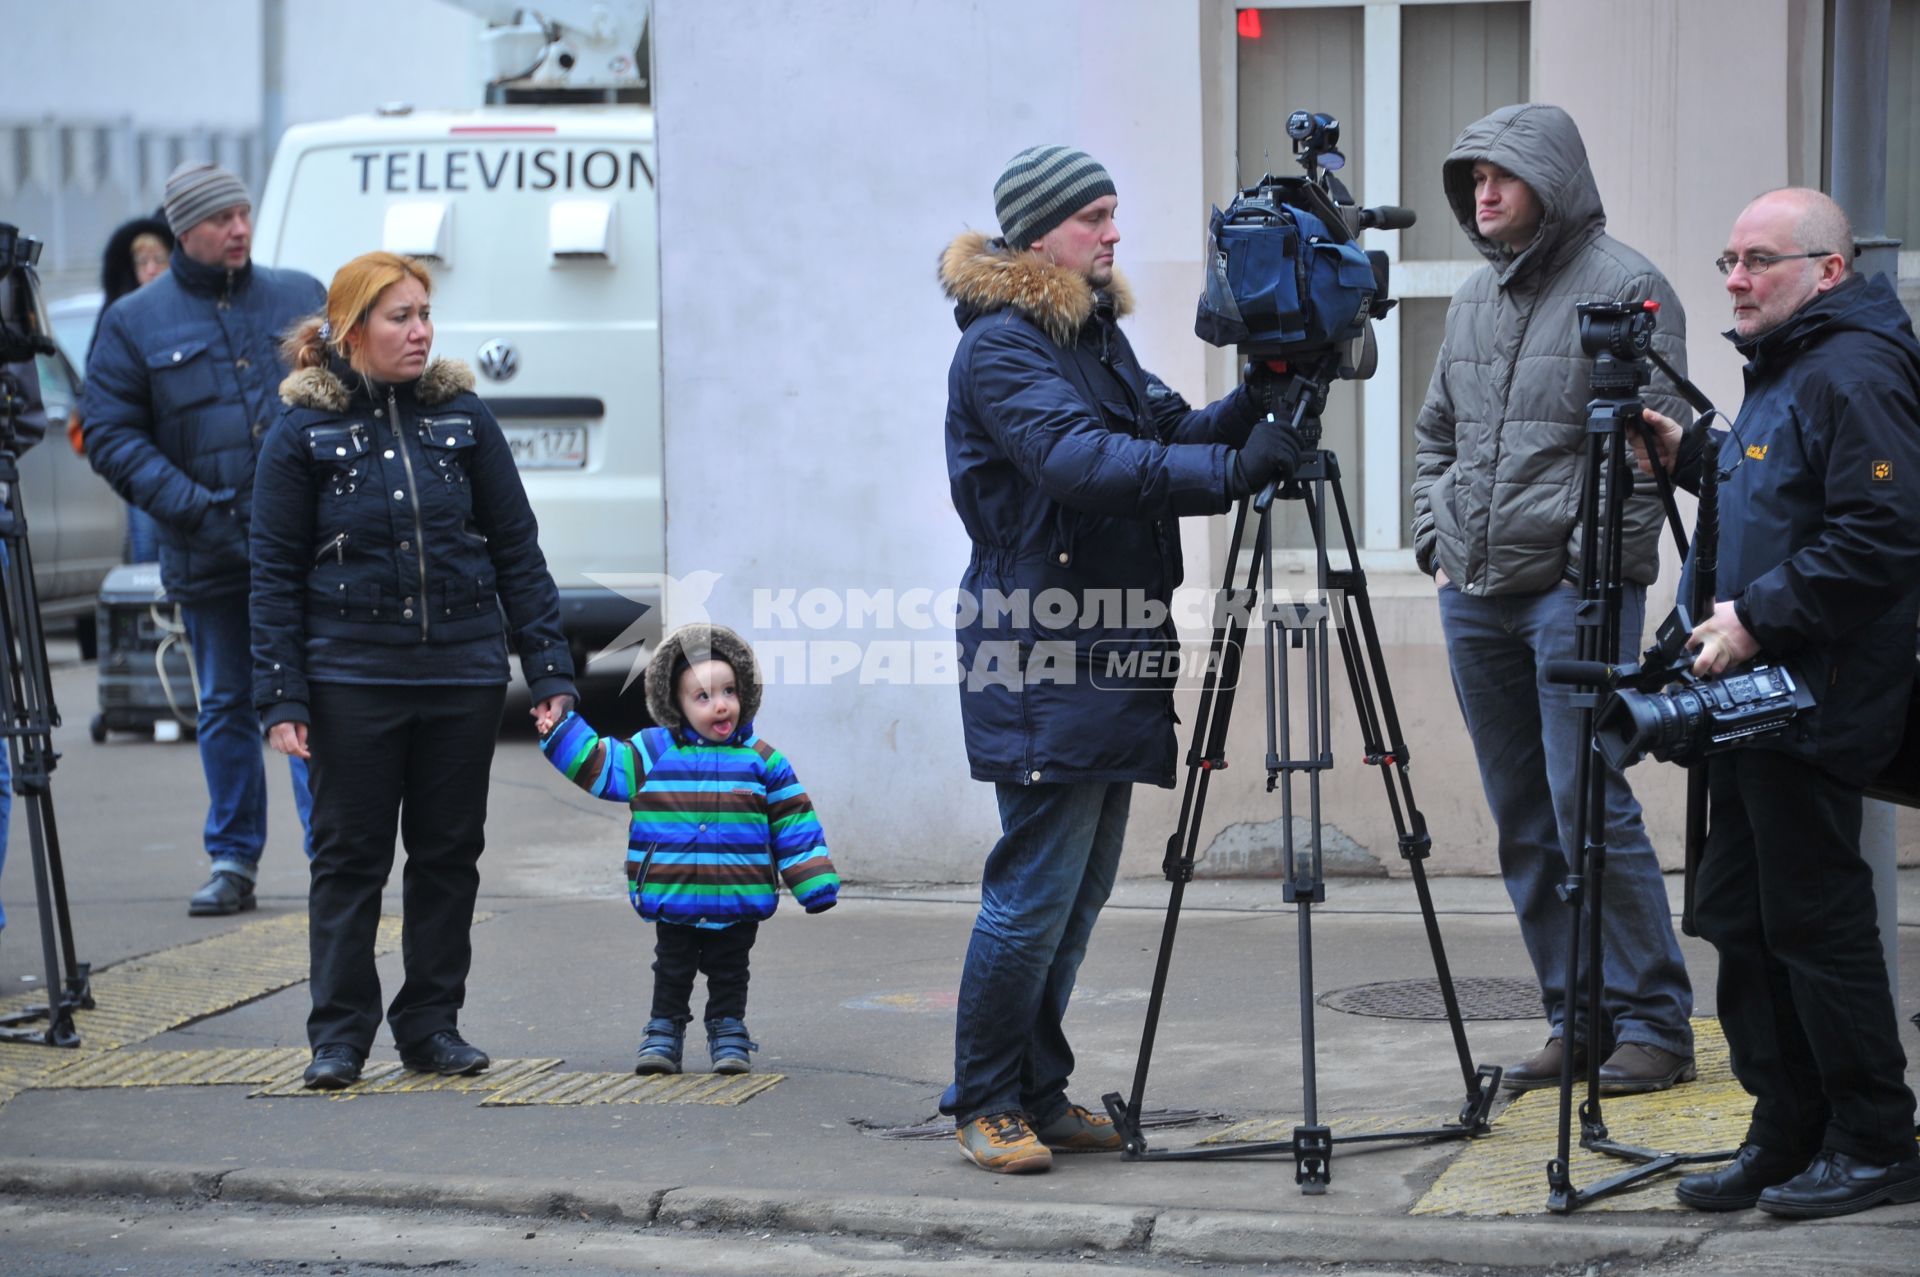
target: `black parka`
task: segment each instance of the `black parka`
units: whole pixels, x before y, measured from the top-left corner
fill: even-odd
[[[1740,621],[1760,644],[1762,656],[1780,658],[1811,687],[1819,703],[1797,734],[1765,745],[1798,756],[1851,783],[1864,783],[1878,773],[1899,743],[1914,669],[1916,620],[1920,617],[1920,342],[1886,279],[1853,277],[1813,299],[1776,328],[1745,344],[1729,333],[1745,357],[1746,396],[1731,433],[1716,436],[1722,473],[1717,598],[1734,601]],[[1698,487],[1698,458],[1678,474],[1683,486]]]
[[[280,388],[288,407],[267,436],[257,472],[251,546],[253,698],[266,724],[307,720],[306,640],[320,635],[380,648],[457,646],[499,635],[510,636],[535,700],[574,691],[572,663],[560,622],[558,595],[537,541],[536,521],[502,430],[473,390],[472,373],[458,361],[435,360],[417,381],[386,386],[368,382],[340,364],[294,372]]]

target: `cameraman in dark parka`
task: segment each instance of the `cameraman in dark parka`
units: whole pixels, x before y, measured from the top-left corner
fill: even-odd
[[[1701,1210],[1761,1209],[1791,1218],[1842,1215],[1885,1202],[1920,1202],[1920,1162],[1913,1139],[1915,1113],[1877,929],[1872,874],[1861,856],[1862,788],[1898,746],[1913,673],[1913,642],[1920,596],[1920,344],[1888,281],[1854,274],[1852,230],[1841,208],[1820,191],[1792,188],[1761,195],[1738,217],[1720,263],[1735,312],[1731,338],[1745,358],[1745,399],[1731,433],[1715,436],[1721,524],[1715,610],[1693,630],[1694,673],[1714,676],[1759,656],[1784,661],[1819,702],[1794,735],[1709,758],[1710,826],[1696,885],[1695,922],[1720,955],[1718,1006],[1736,1076],[1756,1100],[1743,1147],[1728,1168],[1679,1180],[1678,1197]],[[1682,486],[1696,486],[1706,449],[1657,412],[1646,415],[1660,431],[1662,456]]]
[[[992,1172],[1044,1172],[1056,1152],[1101,1152],[1121,1147],[1111,1121],[1067,1100],[1073,1055],[1060,1026],[1088,940],[1116,875],[1134,782],[1172,786],[1176,754],[1171,673],[1114,674],[1105,654],[1172,651],[1178,636],[1166,610],[1182,574],[1178,517],[1214,513],[1292,471],[1300,447],[1294,430],[1266,420],[1243,388],[1198,411],[1141,367],[1117,321],[1131,310],[1131,294],[1114,268],[1116,190],[1107,170],[1082,151],[1043,145],[1013,157],[994,188],[1002,239],[967,231],[945,249],[938,273],[962,333],[950,370],[945,443],[953,502],[973,545],[961,592],[981,606],[960,618],[961,711],[973,778],[994,783],[1003,833],[984,865],[980,905],[958,992],[954,1082],[942,1099],[966,1159]],[[1067,615],[1048,607],[1069,598]]]

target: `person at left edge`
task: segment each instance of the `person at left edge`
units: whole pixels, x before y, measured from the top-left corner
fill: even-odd
[[[189,902],[192,915],[226,915],[250,909],[267,827],[266,781],[259,722],[248,693],[248,544],[256,463],[263,436],[279,410],[274,391],[285,371],[277,341],[288,326],[320,305],[325,293],[318,281],[301,272],[256,266],[251,260],[251,198],[236,175],[207,163],[186,163],[168,178],[163,208],[177,240],[166,275],[116,301],[102,316],[89,362],[83,398],[88,460],[122,497],[158,521],[161,581],[181,608],[198,682],[197,744],[210,798],[203,836],[212,874]],[[296,757],[291,766],[295,803],[305,829],[310,802],[305,763]]]
[[[1014,156],[994,187],[1001,239],[968,231],[947,247],[938,271],[962,334],[950,367],[945,439],[952,500],[973,546],[961,589],[982,606],[958,631],[962,720],[973,778],[994,784],[1002,835],[984,863],[980,907],[963,969],[956,1019],[955,1076],[940,1109],[955,1118],[961,1155],[989,1172],[1047,1171],[1054,1153],[1116,1150],[1122,1142],[1111,1121],[1067,1100],[1074,1058],[1061,1026],[1082,957],[1116,875],[1134,783],[1174,785],[1176,748],[1169,667],[1114,669],[1106,658],[1177,651],[1167,607],[1183,573],[1178,517],[1216,513],[1292,471],[1301,447],[1296,431],[1262,416],[1244,388],[1199,411],[1142,368],[1118,322],[1132,309],[1132,294],[1115,270],[1117,190],[1107,170],[1081,150],[1041,145]],[[1064,597],[1074,601],[1067,617],[1047,609]]]
[[[403,983],[385,1012],[404,1066],[444,1074],[477,1074],[491,1061],[460,1035],[491,765],[509,678],[508,641],[517,652],[534,700],[549,716],[563,716],[575,699],[572,664],[560,623],[558,595],[537,541],[536,522],[503,432],[473,389],[472,371],[457,361],[431,359],[430,277],[418,262],[377,251],[347,262],[332,280],[324,311],[302,322],[285,341],[292,372],[280,389],[287,406],[262,448],[253,534],[253,694],[275,750],[312,761],[314,843],[310,895],[311,994],[309,1087],[331,1090],[357,1080],[382,1018],[374,945],[397,833],[405,844]]]

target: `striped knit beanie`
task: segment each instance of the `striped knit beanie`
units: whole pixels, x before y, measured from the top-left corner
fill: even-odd
[[[228,170],[203,161],[190,161],[182,164],[170,175],[164,189],[163,206],[166,219],[176,238],[208,218],[235,205],[252,205],[252,200],[240,179]]]
[[[1014,248],[1024,250],[1087,204],[1103,196],[1116,194],[1116,188],[1106,169],[1086,153],[1063,146],[1051,145],[1026,148],[1009,161],[994,188],[996,211],[1005,240]]]

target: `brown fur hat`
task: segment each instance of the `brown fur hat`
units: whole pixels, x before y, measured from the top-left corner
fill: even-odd
[[[1036,252],[1011,248],[1004,240],[991,239],[983,232],[969,231],[958,236],[941,255],[938,276],[949,299],[986,311],[1012,307],[1040,326],[1059,346],[1071,345],[1094,311],[1096,294],[1086,276],[1058,267]],[[1133,310],[1133,295],[1117,270],[1106,292],[1114,301],[1116,317],[1125,317]]]
[[[711,659],[723,661],[733,670],[739,699],[739,727],[753,722],[762,701],[762,678],[749,643],[728,627],[698,621],[679,628],[665,638],[649,660],[643,680],[647,708],[655,723],[676,733],[687,725],[677,701],[677,680],[680,669]]]
[[[282,402],[292,407],[318,409],[335,413],[346,411],[351,401],[350,388],[330,367],[318,366],[298,370],[288,375],[280,384],[279,393]],[[445,403],[474,388],[475,380],[470,367],[462,361],[440,358],[431,361],[415,384],[414,396],[421,405],[434,406]]]

